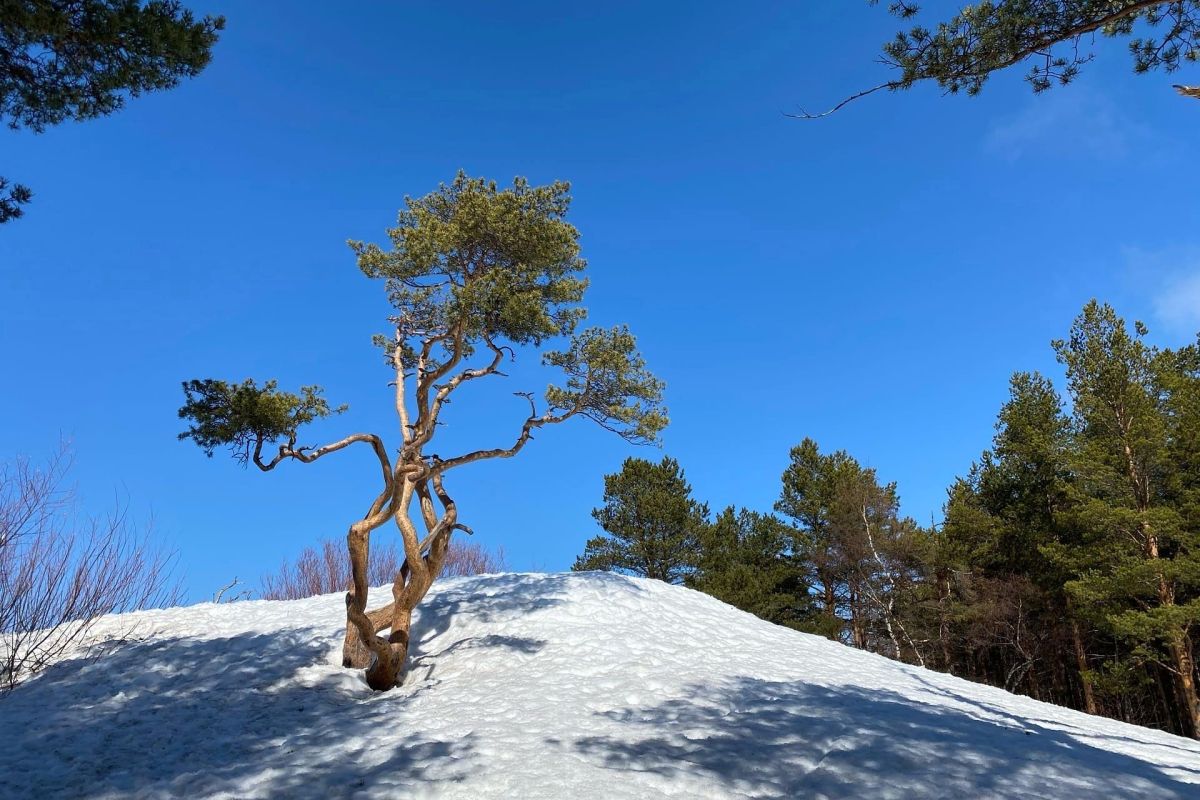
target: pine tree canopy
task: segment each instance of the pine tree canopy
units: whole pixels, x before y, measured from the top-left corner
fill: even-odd
[[[1084,546],[1058,552],[1078,574],[1066,587],[1080,603],[1102,611],[1115,632],[1146,647],[1153,640],[1171,647],[1188,638],[1200,615],[1200,535],[1191,515],[1197,474],[1179,467],[1197,459],[1195,423],[1198,414],[1194,346],[1166,352],[1145,343],[1146,326],[1135,322],[1132,331],[1110,306],[1091,301],[1076,320],[1068,338],[1054,343],[1060,361],[1065,365],[1073,409],[1072,471],[1077,475],[1075,516],[1085,535]]]
[[[123,107],[126,97],[176,86],[182,78],[193,77],[206,67],[225,18],[218,16],[197,17],[173,0],[0,0],[0,119],[11,128],[38,131],[68,120],[84,120],[107,115]],[[26,187],[0,178],[0,224],[20,216],[33,193]]]
[[[903,90],[924,82],[933,82],[948,93],[979,94],[991,74],[1019,65],[1027,65],[1026,79],[1036,93],[1072,81],[1094,56],[1093,47],[1098,36],[1126,40],[1137,74],[1159,69],[1169,73],[1200,59],[1200,0],[997,0],[963,6],[957,13],[931,24],[915,24],[884,45],[882,61],[896,73],[894,78],[848,97],[825,114],[832,113],[851,101],[880,90]],[[888,11],[904,20],[913,22],[923,15],[922,7],[908,0],[889,0]],[[796,116],[811,117],[825,115],[802,113]]]
[[[649,577],[671,583],[679,582],[692,573],[696,565],[700,537],[707,525],[708,506],[691,498],[692,491],[678,462],[665,456],[658,464],[639,458],[626,459],[620,472],[604,476],[604,505],[593,510],[592,514],[606,534],[592,538],[586,543],[584,553],[575,562],[573,570],[611,570]]]
[[[809,582],[820,616],[808,625],[810,630],[866,648],[870,639],[887,635],[897,652],[900,648],[893,627],[895,598],[910,581],[908,572],[921,532],[912,520],[899,517],[899,499],[895,483],[880,485],[874,468],[865,468],[844,450],[822,455],[816,442],[808,437],[790,451],[791,462],[783,474],[781,493],[774,510],[790,519],[794,527],[792,551],[810,564]]]
[[[794,550],[796,531],[776,517],[730,506],[702,531],[696,570],[687,580],[688,585],[768,621],[791,627],[808,629],[810,622],[812,604],[808,591],[808,569],[801,553]]]
[[[260,457],[262,446],[287,440],[287,447],[302,451],[311,448],[295,447],[299,428],[313,420],[344,412],[347,407],[330,408],[319,386],[303,386],[299,395],[278,390],[276,381],[267,380],[260,388],[252,378],[236,384],[220,380],[205,379],[183,382],[186,403],[178,412],[179,418],[190,421],[189,429],[177,437],[181,440],[192,439],[210,458],[218,447],[227,446],[241,463],[247,463],[252,454]]]
[[[389,364],[409,364],[431,381],[416,393],[416,421],[435,423],[451,392],[464,383],[498,373],[503,360],[516,358],[516,347],[560,339],[566,346],[542,353],[542,363],[561,372],[564,380],[545,389],[543,410],[539,411],[532,393],[518,392],[530,408],[514,448],[476,451],[439,462],[439,472],[476,460],[515,454],[539,429],[579,415],[635,443],[653,443],[667,422],[662,383],[646,367],[632,334],[624,327],[575,329],[587,312],[580,304],[588,282],[580,276],[587,263],[579,256],[578,231],[564,219],[571,201],[565,181],[537,187],[518,177],[509,189],[459,173],[454,181],[421,198],[407,198],[397,226],[387,231],[392,248],[350,241],[360,269],[367,277],[382,279],[393,310],[394,335],[375,337]],[[309,461],[324,451],[296,444],[300,427],[346,408],[330,408],[317,385],[302,387],[299,394],[279,391],[274,381],[232,383],[208,378],[184,383],[186,402],[178,414],[191,425],[179,438],[193,440],[210,455],[219,446],[229,446],[238,458],[268,468],[261,460],[264,445],[280,443],[280,457]],[[491,364],[452,375],[451,370],[481,351]]]

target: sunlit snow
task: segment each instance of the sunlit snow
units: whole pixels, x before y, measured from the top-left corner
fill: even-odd
[[[5,797],[448,798],[951,798],[1200,798],[1200,743],[1048,705],[776,627],[691,590],[604,573],[486,576],[439,581],[420,610],[409,678],[400,689],[377,695],[338,663],[345,604],[340,594],[292,602],[243,602],[156,611],[104,621],[122,630],[135,621],[139,637],[102,656],[66,661],[0,700],[0,795]]]

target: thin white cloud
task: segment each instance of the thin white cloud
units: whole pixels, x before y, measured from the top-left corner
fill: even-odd
[[[1156,317],[1167,327],[1178,333],[1195,333],[1200,330],[1200,265],[1189,274],[1181,274],[1174,276],[1166,282],[1154,299]]]
[[[1132,284],[1141,288],[1140,294],[1148,299],[1154,322],[1166,332],[1175,337],[1181,336],[1189,340],[1193,339],[1200,330],[1200,247],[1173,247],[1160,250],[1146,250],[1138,248],[1125,248],[1124,253],[1128,276]]]
[[[1151,135],[1148,128],[1127,114],[1110,98],[1084,86],[1073,85],[1057,88],[1030,98],[1025,107],[1015,113],[995,119],[985,136],[984,147],[988,152],[1010,160],[1016,160],[1026,155],[1077,156],[1104,159],[1122,158]]]

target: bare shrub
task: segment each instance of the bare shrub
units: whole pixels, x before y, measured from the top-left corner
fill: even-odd
[[[237,587],[245,584],[236,575],[233,580],[221,587],[213,594],[213,604],[230,603],[251,599],[253,595],[253,590],[247,588],[236,592]]]
[[[260,597],[270,600],[293,600],[324,594],[347,591],[351,582],[350,563],[344,546],[331,540],[322,540],[319,545],[306,547],[293,564],[285,560],[276,574],[263,576]],[[441,574],[445,576],[464,576],[503,571],[505,567],[503,550],[491,551],[476,543],[451,540]],[[368,568],[368,584],[376,586],[391,583],[400,567],[398,552],[394,543],[374,546],[369,553]]]
[[[323,540],[318,547],[310,546],[304,549],[293,565],[285,559],[276,574],[263,576],[260,597],[269,600],[292,600],[330,593],[347,591],[351,580],[350,563],[344,546],[331,540]],[[399,568],[397,551],[393,543],[372,548],[369,556],[368,579],[372,586],[391,582]]]
[[[0,694],[77,648],[92,643],[91,633],[95,624],[103,615],[177,603],[180,597],[179,585],[169,580],[173,558],[153,545],[148,532],[135,530],[120,503],[105,517],[80,516],[73,493],[62,485],[72,464],[68,448],[64,445],[40,467],[23,457],[0,466]],[[107,631],[107,638],[121,638],[132,631]]]
[[[440,575],[447,577],[457,577],[502,572],[507,569],[503,548],[492,551],[475,542],[465,542],[455,539],[450,542]]]

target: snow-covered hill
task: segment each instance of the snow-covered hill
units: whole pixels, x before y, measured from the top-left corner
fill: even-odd
[[[216,797],[241,798],[444,797],[467,798],[959,798],[1200,798],[1200,743],[1051,706],[895,662],[759,621],[702,594],[648,580],[589,574],[484,576],[440,582],[421,610],[410,678],[401,689],[377,695],[338,663],[344,601],[338,594],[301,601],[205,605],[132,615],[148,636],[97,659],[65,662],[0,700],[0,796],[17,798]]]

